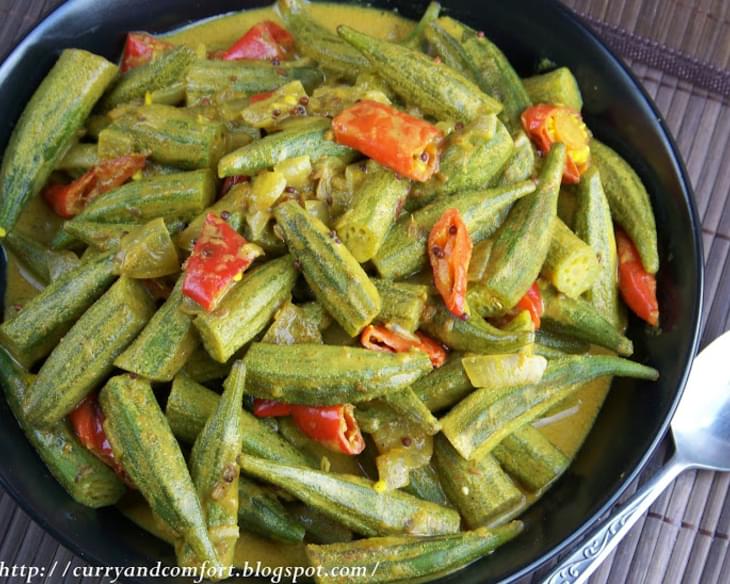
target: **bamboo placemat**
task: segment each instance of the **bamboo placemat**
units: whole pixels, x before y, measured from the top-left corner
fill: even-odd
[[[702,220],[706,279],[702,345],[730,328],[730,166],[730,70],[730,3],[726,0],[564,0],[565,4],[584,17],[611,48],[622,55],[658,105],[683,154],[695,190],[698,210]],[[721,584],[730,581],[730,554],[727,549],[730,530],[730,475],[703,472],[684,473],[652,507],[590,581],[595,584],[683,583]],[[27,517],[4,492],[0,496],[0,560],[6,564],[49,566],[56,560],[61,565],[85,565]],[[2,0],[0,7],[0,54],[1,58],[61,0]],[[665,443],[639,479],[640,485],[659,468],[669,448]],[[103,581],[98,578],[72,579],[70,569],[64,582],[92,584]],[[544,570],[520,583],[539,582]],[[637,490],[632,485],[626,496]]]

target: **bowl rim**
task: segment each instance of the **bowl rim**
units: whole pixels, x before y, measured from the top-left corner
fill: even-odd
[[[607,45],[581,16],[558,0],[548,0],[557,11],[627,77],[653,115],[660,128],[659,137],[665,144],[670,155],[673,173],[678,180],[690,217],[694,261],[697,267],[694,283],[697,291],[697,300],[694,310],[691,342],[689,346],[688,359],[678,383],[673,400],[665,418],[653,440],[632,470],[625,475],[620,485],[592,515],[586,517],[580,526],[567,537],[521,569],[505,578],[502,582],[513,582],[535,572],[552,561],[560,554],[568,551],[587,535],[592,527],[603,522],[606,515],[616,504],[618,500],[643,471],[668,432],[671,420],[684,391],[694,357],[697,352],[700,341],[704,292],[704,260],[701,222],[697,209],[694,191],[681,153],[663,115],[646,89],[623,59]],[[16,65],[25,49],[44,36],[47,30],[70,11],[79,0],[66,0],[52,10],[15,43],[5,55],[0,55],[0,84]],[[55,527],[31,506],[4,473],[0,471],[0,485],[24,512],[62,545],[87,562],[99,566],[103,565],[102,561],[79,546],[74,539]],[[232,12],[222,12],[200,20],[223,16]],[[339,4],[342,0],[324,0]],[[132,583],[138,580],[124,578]]]

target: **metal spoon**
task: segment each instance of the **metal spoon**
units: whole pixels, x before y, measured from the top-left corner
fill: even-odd
[[[730,378],[727,363],[730,358],[730,332],[726,332],[703,350],[694,360],[687,384],[671,423],[671,432],[675,446],[675,453],[659,473],[645,484],[577,549],[568,557],[544,580],[544,584],[580,584],[585,582],[623,538],[642,515],[679,474],[688,469],[703,469],[726,472],[730,471]]]

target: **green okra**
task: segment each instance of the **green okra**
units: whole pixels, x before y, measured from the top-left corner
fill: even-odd
[[[119,249],[115,257],[115,271],[119,274],[138,279],[144,279],[159,278],[175,274],[180,271],[180,260],[166,223],[162,218],[158,218],[137,227],[120,240]]]
[[[571,460],[555,446],[538,430],[528,424],[517,430],[508,436],[493,449],[493,457],[500,463],[504,470],[532,492],[540,492],[557,479],[567,468]]]
[[[433,21],[429,22],[423,31],[423,35],[428,43],[429,48],[442,62],[473,82],[477,82],[476,76],[467,62],[468,58],[463,46],[455,37],[450,34],[438,23],[438,19],[434,19]]]
[[[261,340],[262,343],[283,344],[314,343],[323,343],[321,331],[327,328],[331,321],[330,317],[318,303],[314,302],[299,306],[287,301],[277,312],[273,322]]]
[[[452,572],[464,567],[480,557],[488,555],[500,546],[517,536],[522,530],[522,522],[514,521],[508,524],[491,529],[481,528],[456,534],[435,536],[423,538],[396,536],[362,539],[351,542],[326,545],[308,545],[305,550],[312,566],[325,568],[314,578],[318,584],[345,584],[356,583],[381,584],[395,582],[419,582]],[[363,576],[355,576],[355,567],[365,569]],[[352,571],[344,572],[344,566],[352,567]]]
[[[535,184],[532,180],[498,188],[457,194],[441,198],[411,214],[404,216],[392,227],[378,253],[372,260],[382,278],[394,279],[406,277],[422,270],[428,263],[427,241],[429,233],[433,226],[447,209],[454,208],[459,211],[473,242],[478,242],[489,237],[497,228],[502,214],[517,200],[535,191]]]
[[[544,330],[540,329],[535,331],[535,342],[543,346],[554,349],[564,354],[580,354],[587,353],[590,349],[590,343]]]
[[[382,306],[376,320],[384,323],[398,326],[409,332],[413,333],[419,326],[422,313],[428,298],[428,287],[423,285],[379,279],[371,279],[377,289],[381,299]]]
[[[295,37],[297,48],[304,55],[316,61],[323,68],[334,73],[339,77],[354,81],[358,74],[369,69],[368,60],[342,39],[319,24],[306,14],[305,3],[301,0],[278,0],[277,5],[280,14],[290,32]]]
[[[226,363],[220,363],[212,359],[205,349],[202,345],[198,345],[187,360],[181,371],[193,380],[199,383],[204,383],[225,378],[228,374],[230,370],[231,360]]]
[[[139,224],[160,217],[167,222],[180,220],[185,221],[192,220],[214,201],[216,190],[213,174],[208,169],[157,176],[149,179],[130,182],[93,200],[79,215],[66,222],[65,227],[83,222],[120,223],[134,223]],[[57,249],[68,245],[73,242],[73,237],[61,230],[51,245]]]
[[[602,184],[600,172],[594,167],[590,167],[582,177],[577,190],[577,205],[575,219],[575,233],[592,248],[597,258],[599,267],[596,279],[586,292],[585,297],[603,317],[617,328],[622,321],[621,303],[618,287],[618,260],[614,229],[609,206]]]
[[[289,513],[271,490],[261,486],[241,476],[238,486],[238,517],[240,526],[247,531],[253,532],[274,540],[289,543],[295,543],[303,541],[305,528],[297,515]]]
[[[525,496],[502,469],[496,459],[488,454],[476,460],[466,460],[457,452],[442,434],[434,439],[434,464],[446,494],[459,511],[467,527],[473,529],[479,527],[496,525],[504,522],[522,508],[525,503]]]
[[[536,104],[561,104],[572,108],[580,112],[583,105],[580,89],[576,80],[569,68],[565,67],[560,67],[552,71],[527,78],[522,80],[523,85],[532,102]]]
[[[186,47],[177,47],[161,55],[160,57],[138,67],[133,68],[121,76],[100,102],[101,109],[108,110],[125,103],[143,100],[146,94],[166,88],[184,79],[187,71],[196,58],[194,51]]]
[[[185,79],[186,102],[188,106],[195,106],[205,99],[219,98],[224,99],[244,97],[258,93],[273,91],[293,81],[300,81],[307,91],[311,91],[322,83],[324,79],[321,71],[310,63],[302,62],[283,62],[276,66],[264,61],[240,60],[236,61],[216,60],[199,60],[192,63],[187,72]]]
[[[406,38],[401,41],[401,44],[412,49],[419,50],[423,41],[426,37],[426,33],[430,24],[438,18],[441,10],[441,6],[438,2],[432,1],[429,4],[416,25]]]
[[[455,511],[396,490],[379,492],[372,481],[352,475],[323,472],[300,466],[289,466],[246,455],[240,455],[241,471],[252,477],[278,486],[316,510],[340,522],[355,532],[366,536],[408,534],[415,535],[433,535],[458,532],[460,519]]]
[[[555,333],[582,341],[602,346],[625,356],[633,354],[633,345],[632,341],[620,333],[612,323],[607,320],[587,301],[579,298],[570,298],[557,292],[548,285],[541,285],[541,290],[544,306],[544,312],[541,319],[544,331]]]
[[[294,201],[288,201],[275,208],[274,215],[278,225],[282,230],[290,252],[300,266],[306,280],[319,302],[350,336],[355,336],[379,314],[381,307],[381,300],[377,290],[361,266],[339,239],[334,231],[329,230],[322,222],[308,213]]]
[[[465,67],[470,71],[474,80],[482,91],[498,100],[504,106],[500,116],[511,131],[521,128],[520,117],[523,111],[531,105],[531,100],[523,85],[522,81],[500,49],[484,35],[449,17],[442,17],[430,26],[436,31],[440,32],[439,36],[450,35],[458,42],[461,49],[457,54]]]
[[[70,173],[73,175],[82,174],[98,164],[99,160],[97,153],[97,145],[93,143],[76,143],[70,147],[57,165],[55,170],[62,170]]]
[[[527,346],[534,341],[534,333],[530,331],[518,330],[513,331],[499,329],[480,318],[476,317],[465,320],[455,316],[448,311],[442,302],[431,302],[425,309],[421,326],[426,333],[453,349],[460,351],[491,354],[498,353],[510,353]]]
[[[237,360],[224,384],[224,389],[215,409],[198,435],[192,449],[189,462],[190,474],[203,510],[210,540],[216,550],[220,566],[232,566],[236,542],[238,538],[239,484],[239,469],[237,458],[241,450],[242,432],[241,416],[246,372],[242,362]],[[176,548],[180,565],[196,565],[201,561],[188,543],[184,542]]]
[[[522,199],[514,205],[495,236],[489,261],[485,283],[491,292],[508,308],[513,307],[527,291],[536,279],[547,255],[551,240],[552,226],[557,214],[557,202],[565,161],[565,146],[558,143],[553,146],[544,163],[537,188],[534,193]]]
[[[448,498],[444,490],[440,480],[432,462],[415,469],[411,469],[409,473],[409,484],[403,489],[407,492],[424,500],[429,501],[447,507],[453,507],[453,503]]]
[[[417,380],[411,387],[414,392],[431,412],[443,410],[457,403],[466,396],[474,389],[462,365],[462,353],[452,352],[444,365]]]
[[[460,130],[456,130],[449,135],[446,146],[440,158],[438,174],[435,178],[415,187],[412,196],[418,205],[422,205],[436,197],[480,189],[489,187],[507,164],[514,149],[513,141],[506,127],[492,115],[483,115],[476,118]]]
[[[79,49],[65,49],[27,104],[11,135],[4,155],[0,172],[0,238],[11,231],[27,202],[40,192],[54,169],[77,137],[78,133],[95,104],[117,73],[117,67],[100,56]]]
[[[111,469],[79,442],[66,421],[62,421],[46,430],[37,428],[29,424],[22,409],[22,404],[33,377],[17,365],[5,350],[0,349],[0,380],[6,400],[12,412],[24,434],[52,475],[69,495],[77,502],[88,507],[97,508],[115,504],[126,491],[126,487]]]
[[[219,565],[216,550],[208,535],[204,513],[180,448],[156,400],[149,382],[140,378],[133,378],[127,375],[111,377],[100,393],[100,404],[105,417],[104,430],[116,457],[154,512],[177,537],[190,546],[201,562],[206,561],[212,565]]]
[[[112,255],[107,254],[83,263],[77,267],[63,274],[25,305],[17,315],[0,325],[0,341],[20,363],[28,367],[49,353],[82,315],[106,290],[114,280]]]
[[[24,410],[30,423],[42,426],[48,426],[60,420],[67,414],[112,371],[115,358],[122,352],[143,328],[154,312],[154,304],[142,284],[135,280],[122,277],[82,315],[59,342],[42,366],[24,401]]]
[[[353,159],[357,154],[354,150],[336,143],[328,136],[331,132],[329,119],[310,123],[301,128],[295,128],[268,135],[228,154],[221,158],[218,167],[218,173],[220,177],[243,175],[251,176],[276,164],[293,157],[308,155],[313,162],[326,157],[335,157],[348,161]]]
[[[295,404],[330,405],[368,401],[389,393],[403,389],[431,370],[430,360],[424,352],[412,351],[405,353],[382,353],[360,348],[342,346],[313,344],[277,345],[253,343],[244,357],[248,370],[247,392],[257,397],[277,400]]]
[[[484,268],[485,272],[482,277],[482,281],[475,282],[467,289],[467,305],[471,313],[486,318],[496,317],[505,314],[508,310],[503,303],[483,281],[487,277],[486,270],[488,266],[488,257],[487,259],[487,266]]]
[[[338,235],[358,262],[363,263],[371,259],[376,254],[383,242],[390,228],[394,224],[410,190],[410,182],[390,170],[372,163],[354,196],[354,204],[338,221],[335,226]]]
[[[79,259],[74,252],[66,251],[55,251],[36,241],[16,231],[11,231],[2,241],[4,247],[8,250],[42,283],[47,285],[66,272],[78,267]]]
[[[605,194],[608,201],[612,217],[626,232],[638,250],[644,269],[653,275],[659,270],[656,223],[649,195],[639,176],[623,158],[615,151],[594,138],[590,144],[592,164],[599,170]]]
[[[527,135],[523,130],[520,130],[513,135],[513,151],[509,160],[506,164],[499,180],[499,185],[507,185],[526,180],[535,174],[537,159],[536,151],[531,141]]]
[[[184,365],[199,344],[199,340],[193,329],[191,316],[182,312],[179,307],[182,301],[182,277],[180,277],[175,287],[163,306],[158,309],[139,335],[127,349],[115,359],[114,365],[119,368],[152,380],[161,382],[170,381]]]
[[[201,385],[182,373],[175,377],[166,405],[166,416],[174,435],[183,442],[193,444],[210,416],[216,409],[220,396],[213,391]],[[300,452],[269,426],[246,410],[241,411],[242,452],[285,464],[306,465],[310,463],[309,459]]]
[[[655,369],[617,357],[604,355],[568,356],[550,361],[539,383],[526,385],[495,392],[489,389],[476,390],[450,410],[441,421],[443,433],[462,456],[468,459],[478,459],[492,451],[502,440],[516,430],[541,416],[557,403],[573,393],[583,384],[595,378],[610,375],[633,377],[639,379],[656,380],[659,374]]]
[[[405,388],[401,390],[387,394],[383,398],[386,403],[397,413],[404,419],[410,421],[427,435],[431,436],[437,434],[440,430],[440,424],[423,402],[414,392],[411,388]]]
[[[133,153],[144,153],[151,161],[184,169],[215,168],[225,149],[225,127],[221,122],[211,121],[185,109],[161,104],[152,104],[133,108],[129,108],[109,126],[100,133],[98,140],[98,154],[100,159],[110,159]]]
[[[200,313],[193,321],[204,346],[212,358],[221,363],[225,362],[237,351],[262,331],[272,319],[275,313],[284,303],[290,295],[297,277],[291,256],[285,256],[263,264],[245,274],[240,282],[233,287],[214,310],[208,313]]]
[[[352,541],[353,537],[352,531],[340,523],[312,508],[300,503],[288,506],[288,511],[299,524],[303,527],[306,532],[307,540],[319,544],[331,544]]]
[[[91,221],[77,220],[79,221],[66,222],[63,227],[63,236],[56,236],[56,241],[60,244],[56,247],[61,247],[65,246],[67,242],[79,241],[97,250],[104,251],[117,250],[122,238],[139,227],[139,224],[131,222],[115,223],[106,223]]]
[[[499,113],[502,109],[500,102],[480,90],[478,86],[458,72],[443,64],[436,63],[429,57],[421,52],[380,39],[376,39],[342,24],[337,30],[339,35],[368,59],[372,68],[387,81],[392,90],[407,102],[416,105],[425,113],[444,120],[470,121],[484,113]]]
[[[572,298],[577,298],[593,286],[599,274],[599,264],[595,251],[572,231],[559,217],[553,221],[552,230],[552,237],[547,255],[541,271],[542,275],[561,292]]]

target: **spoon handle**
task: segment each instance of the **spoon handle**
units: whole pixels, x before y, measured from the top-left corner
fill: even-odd
[[[678,461],[675,456],[653,477],[646,483],[618,510],[613,513],[604,524],[594,530],[584,542],[571,554],[560,563],[543,582],[543,584],[583,584],[624,537],[635,523],[659,496],[684,469],[688,468]]]

